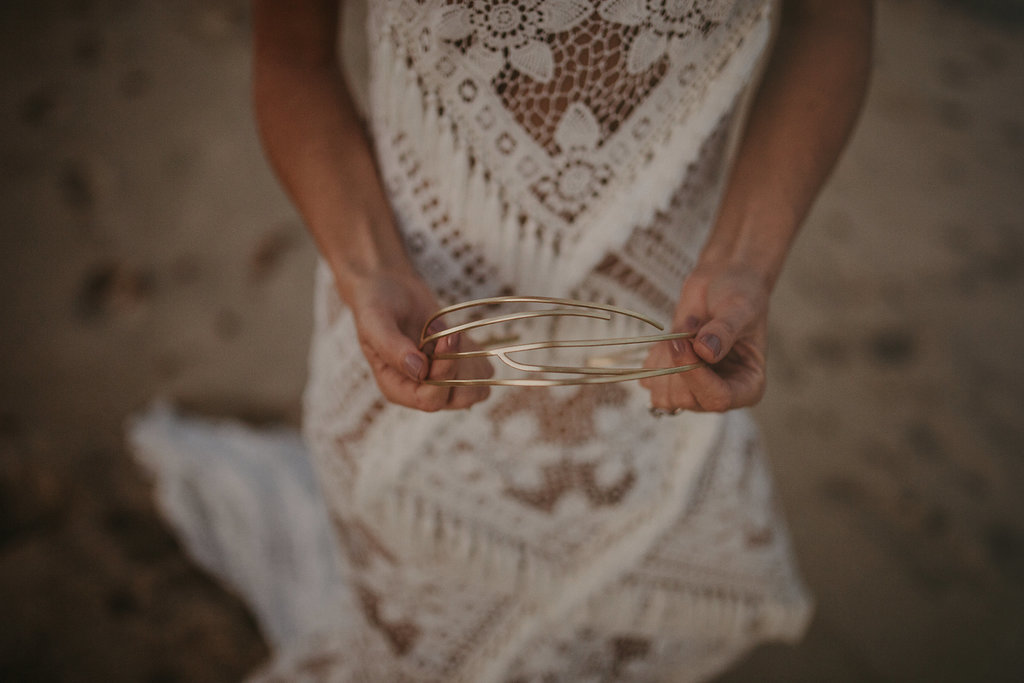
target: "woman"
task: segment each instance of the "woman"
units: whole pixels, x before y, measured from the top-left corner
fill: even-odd
[[[254,0],[254,104],[268,155],[322,252],[305,426],[358,608],[351,629],[278,658],[266,676],[310,674],[332,680],[700,680],[716,673],[761,639],[799,637],[809,611],[771,495],[755,429],[744,413],[764,392],[768,299],[793,238],[851,129],[867,80],[871,3],[818,0],[695,0],[691,2],[490,0],[469,2],[391,0],[368,4],[369,104],[365,126],[336,62],[338,2]],[[652,346],[646,368],[705,362],[706,367],[626,385],[549,390],[434,385],[424,380],[486,378],[491,370],[484,362],[431,361],[416,345],[422,325],[442,304],[505,293],[563,296],[611,303],[657,316],[695,337]],[[454,335],[438,342],[438,352],[456,351],[472,342]],[[593,331],[564,324],[547,331],[560,337]]]

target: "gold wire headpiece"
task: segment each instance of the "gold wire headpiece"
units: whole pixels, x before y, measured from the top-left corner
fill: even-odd
[[[535,377],[425,380],[427,384],[442,386],[465,386],[469,385],[543,387],[624,382],[689,371],[707,365],[696,363],[666,368],[647,369],[615,366],[628,352],[616,352],[586,359],[586,365],[539,365],[513,360],[511,354],[548,349],[583,348],[638,345],[692,337],[693,333],[662,333],[650,335],[599,339],[548,340],[517,344],[518,336],[493,340],[478,349],[451,353],[427,354],[433,360],[455,360],[480,357],[495,357],[510,368],[526,373],[564,375],[560,377]],[[613,315],[621,315],[638,320],[661,331],[664,326],[644,315],[624,308],[569,299],[531,296],[501,296],[472,300],[442,308],[427,320],[420,336],[419,348],[453,334],[508,322],[546,317],[579,317],[611,321]],[[555,308],[522,311],[474,320],[431,333],[431,324],[445,315],[470,308],[509,303],[548,304]]]

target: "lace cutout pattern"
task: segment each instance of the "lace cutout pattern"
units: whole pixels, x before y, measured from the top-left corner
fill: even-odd
[[[518,124],[552,156],[571,149],[573,140],[555,139],[555,131],[561,126],[571,132],[579,119],[578,111],[582,110],[589,120],[581,122],[596,130],[583,132],[586,146],[598,146],[620,127],[638,103],[643,101],[668,70],[667,59],[640,72],[631,73],[622,69],[629,43],[637,29],[614,25],[595,16],[583,22],[571,31],[567,40],[552,45],[552,59],[559,65],[557,78],[542,80],[526,78],[510,65],[494,76],[493,88]]]
[[[547,265],[557,258],[563,267],[525,273],[515,268],[514,258],[497,273],[504,281],[526,274],[548,294],[564,294],[567,281],[581,277],[609,248],[624,241],[633,225],[648,223],[655,213],[666,209],[698,142],[707,135],[750,78],[768,35],[769,4],[763,0],[679,2],[647,0],[610,0],[600,3],[520,0],[457,2],[395,0],[373,5],[382,36],[374,61],[371,115],[385,177],[394,196],[416,191],[420,200],[399,213],[400,222],[410,229],[432,228],[424,237],[435,243],[462,241],[469,251],[492,253],[515,243],[523,259]],[[400,169],[415,166],[423,181],[412,188],[402,183]],[[415,206],[438,205],[449,201],[441,219],[422,216]],[[460,262],[449,245],[447,258]]]

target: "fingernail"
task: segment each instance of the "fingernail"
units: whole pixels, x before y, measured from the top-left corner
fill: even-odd
[[[686,343],[684,339],[672,339],[671,344],[672,352],[674,356],[681,357],[686,354]]]
[[[415,354],[409,353],[405,358],[404,362],[408,374],[415,380],[420,380],[424,366],[424,360]]]
[[[460,337],[460,333],[454,333],[446,337],[448,350],[453,350],[457,348],[459,343]]]
[[[687,316],[683,323],[681,332],[695,332],[700,326],[700,320],[695,316]]]
[[[702,336],[700,340],[702,344],[703,344],[712,351],[714,357],[717,358],[721,350],[721,341],[715,334],[707,334]]]

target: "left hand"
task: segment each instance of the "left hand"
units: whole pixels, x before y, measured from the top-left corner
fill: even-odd
[[[464,409],[488,397],[489,388],[485,386],[436,386],[423,383],[424,379],[476,379],[490,377],[494,372],[485,358],[473,358],[461,361],[451,360],[430,360],[416,343],[425,320],[439,307],[429,288],[418,275],[407,273],[383,272],[359,278],[357,284],[349,287],[347,301],[355,319],[358,341],[383,396],[392,403],[428,412],[446,409]],[[455,333],[438,341],[436,351],[440,353],[451,353],[475,348],[470,338]],[[437,323],[437,330],[443,329],[443,324]]]
[[[645,368],[669,367],[705,361],[709,366],[684,372],[642,380],[640,384],[650,391],[652,407],[667,411],[687,410],[705,412],[721,412],[756,404],[764,394],[766,380],[766,335],[769,288],[765,281],[750,269],[735,265],[710,263],[698,265],[685,281],[673,319],[673,332],[695,332],[694,338],[661,342],[652,348],[644,364]]]

